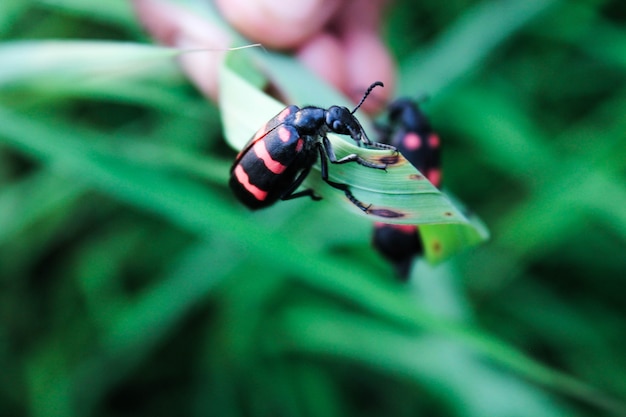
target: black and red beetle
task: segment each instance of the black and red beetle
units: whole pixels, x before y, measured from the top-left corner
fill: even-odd
[[[250,209],[260,209],[271,205],[278,200],[287,200],[307,196],[315,200],[321,199],[310,189],[295,192],[308,174],[319,156],[321,161],[321,174],[324,181],[331,186],[344,192],[347,198],[363,211],[367,212],[369,207],[355,198],[347,185],[331,181],[328,176],[328,160],[334,164],[354,162],[367,167],[386,170],[387,165],[370,162],[355,154],[350,154],[338,160],[327,136],[328,132],[350,136],[356,143],[377,148],[395,150],[393,146],[371,142],[354,114],[374,88],[383,84],[377,80],[368,88],[360,102],[352,111],[343,106],[332,106],[327,109],[311,106],[300,108],[294,105],[288,106],[259,129],[238,155],[231,169],[229,185],[236,197]]]
[[[439,188],[441,184],[441,163],[440,140],[438,135],[432,128],[428,119],[421,110],[417,102],[407,98],[400,98],[391,103],[387,109],[387,120],[384,126],[378,128],[381,133],[380,142],[391,144],[434,185]],[[374,247],[387,259],[394,264],[400,277],[407,280],[413,258],[423,254],[423,247],[417,226],[409,225],[396,225],[376,222],[374,231],[373,242]]]

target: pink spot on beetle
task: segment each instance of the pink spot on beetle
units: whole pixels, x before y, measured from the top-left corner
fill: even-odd
[[[411,133],[407,133],[402,142],[403,144],[408,150],[413,151],[419,149],[422,145],[422,141],[419,135],[413,132],[409,132]]]
[[[296,144],[295,152],[301,152],[303,148],[304,144],[304,140],[301,138],[299,138]]]
[[[283,121],[284,121],[291,112],[290,108],[288,107],[286,108],[278,114],[277,119],[282,122]]]
[[[434,185],[439,188],[441,184],[441,170],[436,168],[435,168],[428,170],[427,175],[428,180]]]
[[[290,140],[291,136],[291,132],[284,126],[280,126],[278,129],[278,135],[281,141],[286,143],[287,142]]]
[[[440,140],[439,136],[435,133],[432,133],[429,137],[428,139],[429,145],[432,148],[438,148],[440,145]]]

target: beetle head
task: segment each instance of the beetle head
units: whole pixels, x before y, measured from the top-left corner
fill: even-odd
[[[350,111],[350,110],[345,107],[339,106],[332,106],[327,110],[326,115],[325,122],[331,132],[340,134],[349,135],[356,141],[360,141],[362,127],[358,121]]]

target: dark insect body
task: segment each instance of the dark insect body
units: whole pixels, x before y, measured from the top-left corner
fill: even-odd
[[[393,146],[370,141],[361,125],[354,114],[375,86],[383,86],[382,82],[375,82],[368,88],[359,104],[351,111],[343,106],[332,106],[327,109],[311,106],[300,108],[294,105],[288,106],[259,129],[238,155],[231,169],[229,185],[236,197],[245,205],[251,209],[259,209],[267,207],[279,200],[287,200],[307,196],[314,200],[321,199],[311,188],[296,192],[308,174],[319,156],[321,164],[322,179],[331,186],[344,192],[347,198],[366,213],[369,207],[354,197],[348,185],[331,181],[328,175],[328,160],[333,164],[354,162],[367,167],[386,170],[387,165],[370,162],[353,153],[338,160],[327,136],[329,132],[350,136],[357,143],[376,148],[395,150]]]
[[[380,142],[391,144],[434,185],[439,188],[441,184],[441,159],[440,140],[438,134],[433,130],[429,121],[415,101],[407,98],[402,98],[394,101],[387,108],[387,120],[385,125],[380,128],[381,135]],[[373,237],[373,245],[380,253],[394,265],[399,276],[404,280],[408,279],[412,262],[415,257],[423,254],[424,250],[417,226],[388,224],[376,222]]]

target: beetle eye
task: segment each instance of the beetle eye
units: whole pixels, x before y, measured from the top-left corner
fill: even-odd
[[[332,127],[334,131],[342,131],[343,129],[343,123],[339,120],[334,120],[333,123]]]

